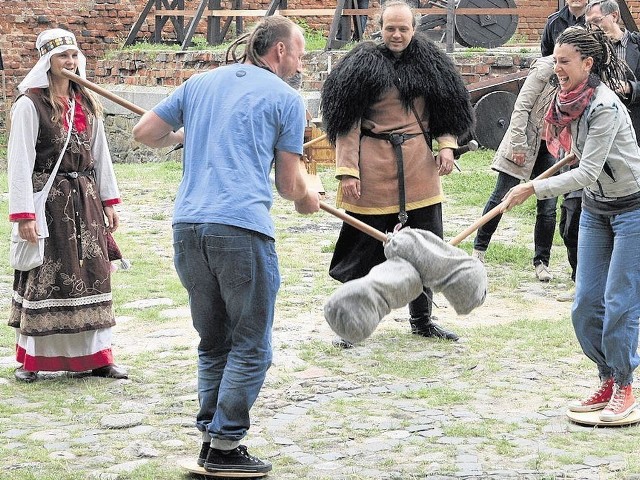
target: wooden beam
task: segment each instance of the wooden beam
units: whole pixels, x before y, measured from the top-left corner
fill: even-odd
[[[618,0],[621,17],[626,29],[632,32],[638,32],[638,27],[628,6],[625,0]]]
[[[542,7],[538,8],[524,7],[518,8],[455,8],[455,15],[525,15],[529,17],[541,15],[552,14],[554,10]],[[268,12],[268,10],[255,10],[224,9],[220,10],[206,10],[206,16],[217,17],[239,16],[240,17],[264,17]],[[333,16],[336,9],[283,9],[276,12],[281,15],[293,17],[302,16]],[[197,12],[196,10],[169,10],[164,9],[157,10],[152,14],[162,16],[185,16],[190,17],[194,16]],[[355,15],[372,15],[379,12],[379,9],[344,9],[342,14],[346,16]],[[426,9],[427,8],[414,9],[417,13],[428,14],[446,14],[446,9],[434,7]]]
[[[199,22],[207,4],[207,0],[201,0],[201,2],[189,24],[181,46],[182,50],[186,50],[190,46],[192,38],[195,32]]]
[[[135,23],[132,27],[124,43],[124,46],[132,45],[135,41],[137,34],[152,8],[154,4],[155,0],[148,0],[148,1],[141,14]]]

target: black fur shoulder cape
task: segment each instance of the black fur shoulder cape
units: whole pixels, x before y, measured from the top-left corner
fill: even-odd
[[[429,115],[429,129],[433,138],[446,133],[461,136],[473,129],[474,114],[465,85],[451,60],[437,45],[420,33],[416,33],[401,57],[396,59],[384,44],[380,45],[370,41],[359,43],[333,69],[324,83],[321,92],[321,108],[324,125],[329,141],[335,144],[336,137],[347,133],[364,114],[369,106],[377,101],[383,93],[397,82],[405,108],[409,110],[414,99],[421,96],[425,98],[427,111]]]

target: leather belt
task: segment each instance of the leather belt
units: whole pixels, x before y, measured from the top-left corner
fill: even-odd
[[[81,176],[93,177],[95,180],[96,174],[95,169],[91,169],[89,170],[78,172],[75,171],[71,172],[58,172],[57,175],[59,176],[63,176],[69,179],[75,179]]]
[[[391,133],[385,134],[379,133],[375,133],[370,130],[362,130],[361,135],[369,137],[389,141],[393,147],[396,158],[397,166],[399,201],[399,210],[398,219],[403,226],[408,220],[408,215],[406,211],[405,188],[404,168],[403,163],[402,144],[407,140],[415,137],[421,134],[411,134]]]

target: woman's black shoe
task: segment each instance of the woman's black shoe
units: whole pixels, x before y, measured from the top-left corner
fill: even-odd
[[[31,383],[37,380],[37,372],[31,371],[26,371],[22,366],[17,368],[14,372],[14,377],[15,375],[16,380],[27,383]]]

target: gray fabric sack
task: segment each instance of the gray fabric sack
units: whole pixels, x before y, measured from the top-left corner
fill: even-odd
[[[335,333],[345,340],[356,343],[370,336],[383,318],[393,309],[402,307],[419,296],[425,286],[436,292],[442,292],[458,314],[467,314],[484,302],[487,289],[487,278],[485,269],[480,261],[469,256],[462,250],[447,244],[433,233],[424,230],[405,228],[392,236],[385,246],[385,254],[388,260],[373,268],[365,277],[344,283],[329,297],[324,307],[325,318]]]
[[[335,333],[344,339],[354,343],[361,341],[370,336],[377,327],[383,317],[387,315],[393,309],[400,308],[419,296],[423,289],[420,276],[415,268],[402,258],[393,258],[376,266],[364,277],[344,283],[332,294],[325,304],[324,309],[325,318]]]
[[[488,283],[486,271],[482,262],[470,256],[462,250],[448,244],[431,232],[419,229],[412,229],[407,227],[394,234],[384,247],[386,258],[400,257],[410,262],[419,273],[424,286],[430,288],[436,293],[441,292],[457,313],[462,315],[467,314],[485,302]]]

